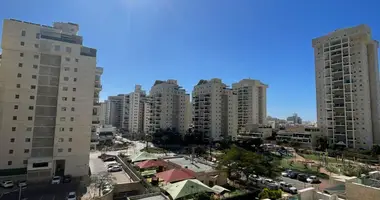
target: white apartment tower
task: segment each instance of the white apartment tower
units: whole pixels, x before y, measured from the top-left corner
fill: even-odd
[[[226,84],[222,83],[221,79],[214,78],[208,81],[206,80],[200,80],[198,84],[194,88],[192,93],[193,115],[194,131],[202,134],[204,140],[218,141],[229,137],[236,138],[237,132],[237,105],[236,107],[237,100],[237,96],[232,89],[228,88]]]
[[[264,84],[258,80],[248,79],[244,79],[236,83],[232,84],[232,88],[237,96],[237,106],[238,132],[247,125],[258,124],[265,124],[267,115],[267,103],[266,91],[269,85]]]
[[[2,40],[2,56],[0,72],[0,171],[6,171],[13,175],[25,174],[29,180],[40,179],[48,179],[54,175],[70,174],[74,176],[83,176],[88,174],[89,155],[91,128],[93,116],[96,68],[96,49],[85,47],[81,36],[77,35],[79,28],[78,24],[68,23],[54,23],[53,27],[15,20],[4,20]]]
[[[367,149],[371,148],[373,144],[380,144],[379,93],[378,49],[378,42],[371,38],[371,31],[369,27],[365,25],[360,25],[352,28],[339,29],[324,36],[314,39],[312,43],[315,58],[316,86],[318,125],[326,136],[328,136],[330,143],[341,145],[351,148],[363,148]]]
[[[101,103],[99,102],[99,98],[100,98],[99,94],[102,88],[101,81],[101,76],[103,73],[103,68],[99,67],[96,67],[95,75],[95,79],[94,86],[95,86],[94,97],[93,103],[94,103],[93,111],[92,124],[92,129],[91,127],[92,132],[96,132],[96,129],[100,126],[101,122]]]
[[[167,128],[173,129],[181,134],[185,133],[189,126],[189,122],[186,116],[192,114],[187,112],[187,108],[189,103],[189,96],[183,88],[179,86],[176,80],[170,80],[164,81],[156,80],[150,91],[150,95],[149,99],[150,103],[146,108],[150,111],[149,124],[149,133],[153,133]]]

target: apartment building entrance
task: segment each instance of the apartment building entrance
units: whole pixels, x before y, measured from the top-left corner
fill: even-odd
[[[55,176],[64,176],[65,168],[65,160],[56,160],[55,163]]]

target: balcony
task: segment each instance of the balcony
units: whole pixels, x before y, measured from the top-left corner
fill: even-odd
[[[343,79],[343,77],[339,78],[333,78],[332,82],[333,81],[334,82],[338,81],[342,81]]]
[[[92,124],[100,124],[100,121],[92,121]]]
[[[98,102],[94,102],[93,105],[96,106],[100,106],[102,104]]]

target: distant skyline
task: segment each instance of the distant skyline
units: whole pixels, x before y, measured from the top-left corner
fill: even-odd
[[[80,29],[79,34],[84,36],[84,45],[98,49],[98,65],[105,69],[102,77],[103,89],[100,96],[103,100],[112,95],[132,92],[135,84],[140,84],[148,93],[155,80],[175,79],[190,93],[200,79],[220,78],[228,85],[245,78],[257,79],[269,85],[267,101],[269,117],[286,118],[296,112],[304,121],[316,121],[316,100],[313,49],[311,45],[312,39],[329,33],[337,29],[366,24],[372,27],[373,39],[380,39],[379,8],[380,2],[373,0],[356,1],[350,0],[320,1],[276,0],[206,0],[114,0],[110,1],[98,0],[72,0],[58,1],[53,3],[49,0],[30,1],[26,0],[4,1],[1,6],[0,19],[11,18],[49,25],[56,21],[79,23]]]

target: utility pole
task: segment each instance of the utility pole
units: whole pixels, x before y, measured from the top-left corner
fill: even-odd
[[[19,185],[19,196],[18,200],[21,200],[22,188],[23,187]]]

